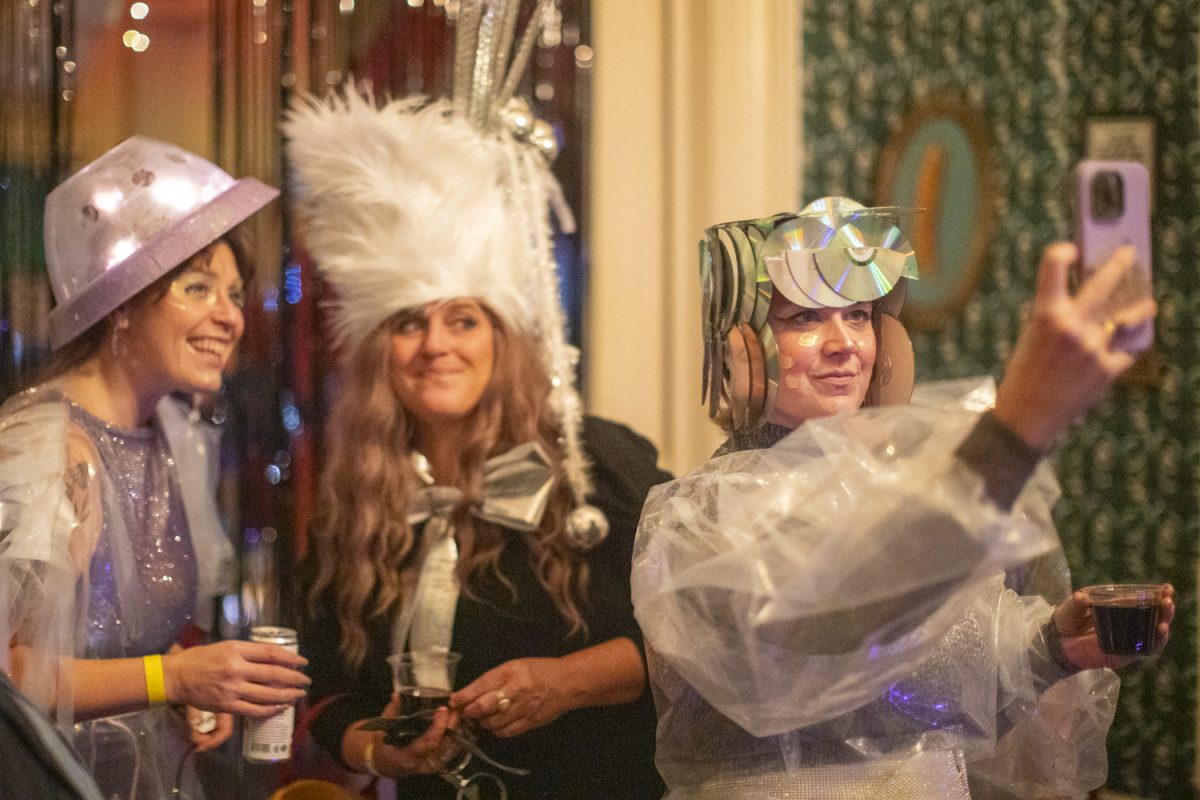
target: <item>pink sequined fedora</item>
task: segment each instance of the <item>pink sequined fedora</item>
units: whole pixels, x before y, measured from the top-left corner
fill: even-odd
[[[51,348],[64,346],[163,275],[255,213],[278,195],[279,191],[253,178],[235,179],[215,165],[175,145],[137,135],[117,145],[59,185],[46,197],[44,230],[46,261],[56,304],[49,317]]]

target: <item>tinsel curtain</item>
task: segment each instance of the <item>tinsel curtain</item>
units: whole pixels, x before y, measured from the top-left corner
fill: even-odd
[[[51,304],[42,244],[42,204],[49,189],[65,176],[70,161],[74,80],[74,0],[16,0],[0,5],[0,147],[0,397],[6,397],[22,385],[48,351],[47,313]]]

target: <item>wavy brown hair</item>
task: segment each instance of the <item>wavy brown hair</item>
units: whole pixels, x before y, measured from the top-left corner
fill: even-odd
[[[231,249],[237,270],[247,292],[255,274],[254,266],[250,258],[248,235],[244,226],[239,225],[208,244],[120,305],[119,308],[160,300],[169,290],[171,283],[185,271],[199,265],[208,265],[218,244],[224,243]],[[22,388],[27,388],[48,382],[63,375],[87,361],[95,355],[111,335],[112,317],[111,313],[54,351],[47,362],[37,370]]]
[[[406,520],[411,494],[422,485],[409,460],[414,425],[391,387],[392,318],[355,348],[343,374],[343,385],[331,411],[326,436],[326,464],[320,480],[320,502],[312,537],[317,575],[307,594],[310,614],[314,614],[330,591],[342,632],[340,651],[347,666],[358,667],[368,649],[364,621],[390,612],[403,601],[402,587],[416,572],[414,532]],[[512,583],[499,570],[500,555],[507,537],[526,536],[534,571],[573,634],[585,628],[578,604],[586,591],[587,563],[565,541],[562,532],[573,503],[563,471],[559,432],[548,407],[550,385],[531,337],[504,327],[491,311],[495,353],[492,377],[472,415],[460,451],[458,488],[464,492],[465,503],[453,516],[460,555],[456,572],[465,592],[472,594],[472,581],[488,571],[512,591]],[[467,509],[479,495],[485,459],[532,440],[539,443],[552,460],[559,479],[538,530],[519,534],[473,518]]]

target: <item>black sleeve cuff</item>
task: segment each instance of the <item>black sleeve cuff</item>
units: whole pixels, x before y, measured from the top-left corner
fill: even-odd
[[[1055,684],[1081,671],[1081,669],[1070,661],[1065,654],[1059,632],[1052,618],[1039,627],[1034,641],[1030,643],[1029,656],[1029,664],[1035,679],[1035,685],[1039,694],[1045,691]]]
[[[957,457],[983,478],[987,493],[995,504],[1006,511],[1010,509],[1042,457],[1041,452],[1029,446],[991,412],[986,412],[957,449]]]

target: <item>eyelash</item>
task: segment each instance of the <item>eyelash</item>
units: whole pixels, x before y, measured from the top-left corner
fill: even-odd
[[[427,322],[424,318],[413,318],[405,320],[398,321],[395,327],[395,331],[400,334],[413,334],[425,329]],[[460,317],[453,317],[446,320],[446,326],[462,330],[472,330],[480,324],[478,319],[473,316],[464,316]]]
[[[820,322],[820,316],[814,311],[809,311],[805,310],[784,319],[785,323],[796,325],[816,324]],[[856,309],[845,314],[846,321],[850,322],[867,323],[871,321],[873,316],[871,311],[863,309]]]
[[[185,293],[191,296],[207,297],[217,289],[210,283],[202,280],[198,280],[185,285],[184,289]],[[228,292],[228,296],[233,305],[240,309],[244,309],[245,297],[244,293],[241,289]]]

